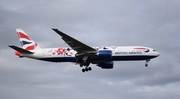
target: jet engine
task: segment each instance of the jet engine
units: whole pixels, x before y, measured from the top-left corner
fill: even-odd
[[[113,67],[113,61],[109,61],[109,62],[98,63],[97,66],[101,67],[103,69],[112,69]]]
[[[112,55],[112,51],[110,50],[100,50],[98,53],[98,57],[101,59],[111,59]]]

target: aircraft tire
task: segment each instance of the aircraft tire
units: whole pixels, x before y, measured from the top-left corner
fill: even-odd
[[[90,69],[86,68],[85,67],[85,71],[88,71]]]
[[[148,64],[145,64],[145,67],[148,67]]]
[[[83,67],[82,72],[84,73],[86,71]]]
[[[90,67],[88,67],[88,70],[91,71],[93,69]]]

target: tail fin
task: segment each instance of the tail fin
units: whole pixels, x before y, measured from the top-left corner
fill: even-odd
[[[23,49],[28,50],[33,50],[40,49],[40,48],[37,43],[32,40],[22,29],[16,29],[18,37],[19,37],[20,42]]]

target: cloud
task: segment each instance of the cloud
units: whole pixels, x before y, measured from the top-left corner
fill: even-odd
[[[43,0],[35,1],[34,0],[28,1],[17,0],[13,1],[7,0],[1,0],[0,9],[0,43],[1,47],[0,52],[1,57],[0,72],[0,98],[5,99],[19,99],[23,98],[30,99],[34,98],[37,99],[47,99],[51,98],[55,99],[59,98],[68,99],[74,98],[101,99],[117,99],[122,98],[126,99],[139,98],[153,99],[151,98],[167,99],[171,98],[178,99],[180,95],[179,90],[180,79],[179,78],[179,46],[180,30],[179,25],[180,15],[179,11],[180,3],[178,0],[170,1],[166,0],[160,1],[155,0],[149,1],[140,0],[134,1],[129,0],[125,1],[121,0],[106,1],[90,1],[78,0],[74,1],[70,0],[61,0],[47,1]],[[161,54],[158,58],[150,60],[148,69],[144,66],[145,62],[144,61],[136,62],[115,62],[113,70],[104,70],[91,64],[92,72],[82,73],[80,67],[71,63],[53,63],[23,58],[14,57],[14,51],[7,46],[11,44],[20,46],[16,33],[15,28],[21,28],[34,40],[43,48],[50,47],[69,46],[63,43],[65,42],[50,28],[57,28],[77,39],[91,46],[112,46],[110,45],[125,46],[138,45],[150,47],[157,49]]]

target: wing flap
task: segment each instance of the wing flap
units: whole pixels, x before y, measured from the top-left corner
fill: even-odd
[[[9,45],[9,47],[21,53],[26,54],[32,54],[34,53],[27,50],[21,48],[13,45]]]

